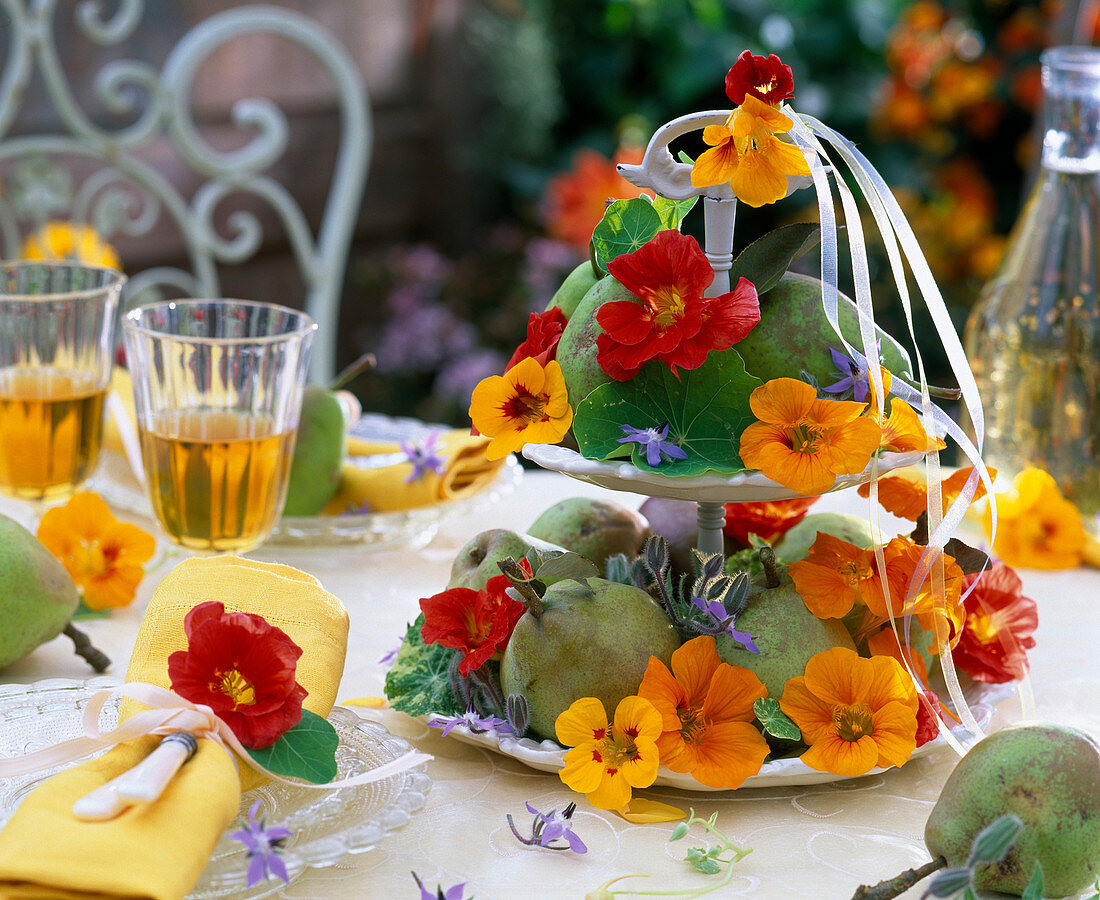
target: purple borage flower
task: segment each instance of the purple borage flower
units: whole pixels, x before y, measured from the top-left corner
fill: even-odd
[[[463,715],[448,717],[434,716],[428,720],[427,724],[432,727],[443,728],[442,736],[447,736],[454,727],[461,724],[465,725],[472,734],[479,734],[494,731],[500,734],[513,734],[514,730],[504,720],[494,716],[486,717],[481,717],[472,707],[468,707]]]
[[[761,652],[754,642],[749,632],[742,632],[735,630],[734,626],[736,617],[729,615],[722,603],[718,600],[707,601],[699,597],[693,597],[690,602],[711,619],[713,624],[723,628],[732,638],[740,643],[750,652],[758,654]]]
[[[435,447],[440,435],[438,431],[433,431],[419,443],[415,444],[403,441],[398,444],[408,460],[412,464],[413,468],[406,480],[407,484],[424,477],[429,469],[442,476],[446,469],[446,461],[435,452]]]
[[[420,890],[420,900],[463,900],[466,882],[457,884],[445,890],[441,886],[437,886],[436,892],[433,893],[426,888],[416,873],[412,872],[411,874]]]
[[[293,835],[290,830],[281,826],[266,827],[266,817],[255,819],[263,800],[257,800],[251,807],[248,814],[247,828],[233,832],[228,836],[244,844],[249,862],[246,887],[250,888],[270,876],[276,877],[288,884],[289,880],[285,864],[279,855],[283,848],[283,843]]]
[[[524,805],[534,817],[530,836],[524,836],[518,831],[510,814],[506,816],[511,831],[520,842],[529,846],[536,846],[553,850],[570,850],[578,854],[587,853],[587,847],[578,835],[572,830],[571,819],[577,804],[570,802],[560,814],[555,809],[543,814],[528,802]],[[554,845],[555,841],[566,841],[568,846]]]
[[[865,403],[869,395],[869,374],[867,370],[866,358],[855,350],[851,358],[842,352],[830,347],[829,351],[835,366],[842,379],[831,385],[822,387],[821,390],[829,393],[842,395],[850,391],[854,400]],[[879,342],[876,340],[876,356],[879,349]]]
[[[626,424],[620,426],[621,430],[627,433],[626,437],[618,439],[617,443],[636,443],[645,448],[647,463],[651,466],[659,466],[662,461],[662,455],[672,458],[681,459],[688,459],[687,453],[675,443],[666,441],[670,425],[666,422],[661,428],[636,429]]]

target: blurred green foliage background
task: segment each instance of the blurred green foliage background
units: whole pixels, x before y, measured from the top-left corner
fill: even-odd
[[[465,246],[444,251],[426,244],[399,245],[351,262],[358,289],[385,300],[351,338],[379,355],[379,370],[358,385],[373,410],[463,424],[470,391],[480,378],[497,373],[523,336],[528,312],[542,309],[564,275],[586,255],[577,224],[622,182],[613,174],[612,157],[631,158],[660,124],[690,111],[730,108],[723,86],[725,72],[743,49],[780,55],[795,71],[795,110],[817,116],[859,144],[891,184],[913,224],[959,329],[981,282],[992,273],[1018,210],[1022,191],[1035,157],[1032,125],[1039,98],[1038,55],[1051,41],[1066,8],[1051,0],[972,0],[965,2],[866,0],[466,0],[461,21],[478,127],[469,130],[458,156],[476,182],[477,216]],[[739,209],[736,244],[746,243],[777,223],[816,217],[815,197],[808,190],[763,210]],[[906,329],[884,259],[872,257],[878,322],[900,338]],[[918,341],[934,383],[953,384],[933,332],[920,318]],[[702,215],[696,212],[684,229],[698,236]]]

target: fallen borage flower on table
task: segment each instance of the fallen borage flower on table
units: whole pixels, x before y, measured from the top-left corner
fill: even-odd
[[[420,890],[420,900],[472,900],[472,898],[464,898],[464,892],[467,882],[459,883],[445,889],[439,884],[434,893],[424,886],[422,881],[414,870],[411,874]]]
[[[523,836],[516,827],[511,814],[505,816],[512,834],[523,844],[553,850],[569,850],[578,854],[587,853],[587,847],[582,840],[573,830],[571,821],[577,805],[572,801],[560,813],[554,809],[544,814],[532,806],[529,802],[525,802],[526,809],[534,816],[530,836]],[[566,841],[566,846],[556,845],[555,841]]]
[[[515,731],[504,719],[494,716],[483,717],[470,705],[463,715],[451,716],[431,716],[427,722],[428,726],[442,729],[442,736],[446,738],[456,725],[464,725],[471,734],[483,734],[491,731],[500,734],[511,734]]]
[[[156,552],[156,539],[138,526],[118,521],[108,506],[96,493],[76,492],[64,505],[48,509],[42,516],[37,529],[37,538],[62,564],[81,590],[84,604],[93,611],[122,607],[132,602],[139,584],[145,575],[144,566]]]
[[[289,884],[289,878],[285,863],[281,857],[285,842],[293,836],[293,832],[286,827],[274,825],[268,828],[265,815],[257,819],[257,814],[263,802],[262,799],[254,802],[250,808],[245,828],[229,833],[229,837],[244,844],[249,864],[247,874],[246,887],[251,888],[261,881],[273,876]]]

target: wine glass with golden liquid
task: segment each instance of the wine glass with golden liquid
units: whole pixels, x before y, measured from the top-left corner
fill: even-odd
[[[310,349],[316,326],[304,313],[271,304],[236,299],[166,301],[135,308],[124,317],[123,328],[128,364],[131,372],[147,492],[157,519],[173,542],[194,551],[242,553],[257,546],[270,535],[284,504]]]
[[[112,269],[67,262],[11,261],[0,263],[0,491],[40,507],[64,500],[77,490],[94,470],[99,455],[104,419],[104,405],[115,355],[115,323],[120,291],[127,277]]]

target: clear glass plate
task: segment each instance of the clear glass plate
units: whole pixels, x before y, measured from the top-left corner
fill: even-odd
[[[242,794],[239,816],[245,820],[250,806],[259,798],[270,823],[284,825],[294,833],[283,856],[291,882],[311,867],[321,868],[336,864],[348,856],[371,850],[423,808],[430,785],[425,763],[379,782],[321,792],[273,782]],[[52,679],[29,685],[0,685],[0,757],[14,757],[82,735],[81,718],[83,709],[94,692],[120,684],[114,678],[98,678],[87,681]],[[341,739],[337,753],[338,779],[353,776],[400,757],[412,747],[376,723],[365,721],[346,709],[335,707],[328,717]],[[243,845],[223,834],[208,865],[189,897],[193,900],[228,896],[254,898],[270,895],[286,886],[278,879],[264,880],[248,891],[244,884],[248,866]],[[40,783],[64,766],[31,775],[0,780],[0,828],[9,820],[19,802]],[[101,714],[100,727],[112,728],[117,720],[117,703],[108,705]],[[234,822],[226,832],[236,830],[242,823]]]
[[[442,523],[456,516],[469,516],[499,502],[514,491],[522,477],[522,467],[513,455],[509,456],[492,484],[478,492],[456,500],[396,511],[305,517],[283,517],[277,523],[267,543],[324,545],[361,544],[380,548],[403,542],[413,549],[425,546],[434,537]],[[89,489],[99,493],[112,507],[148,517],[153,514],[147,497],[122,454],[105,448],[95,474],[89,482]],[[351,431],[357,436],[379,442],[421,441],[433,431],[446,430],[447,426],[430,424],[416,419],[391,417],[365,413]],[[397,461],[385,456],[379,461],[390,465]]]

